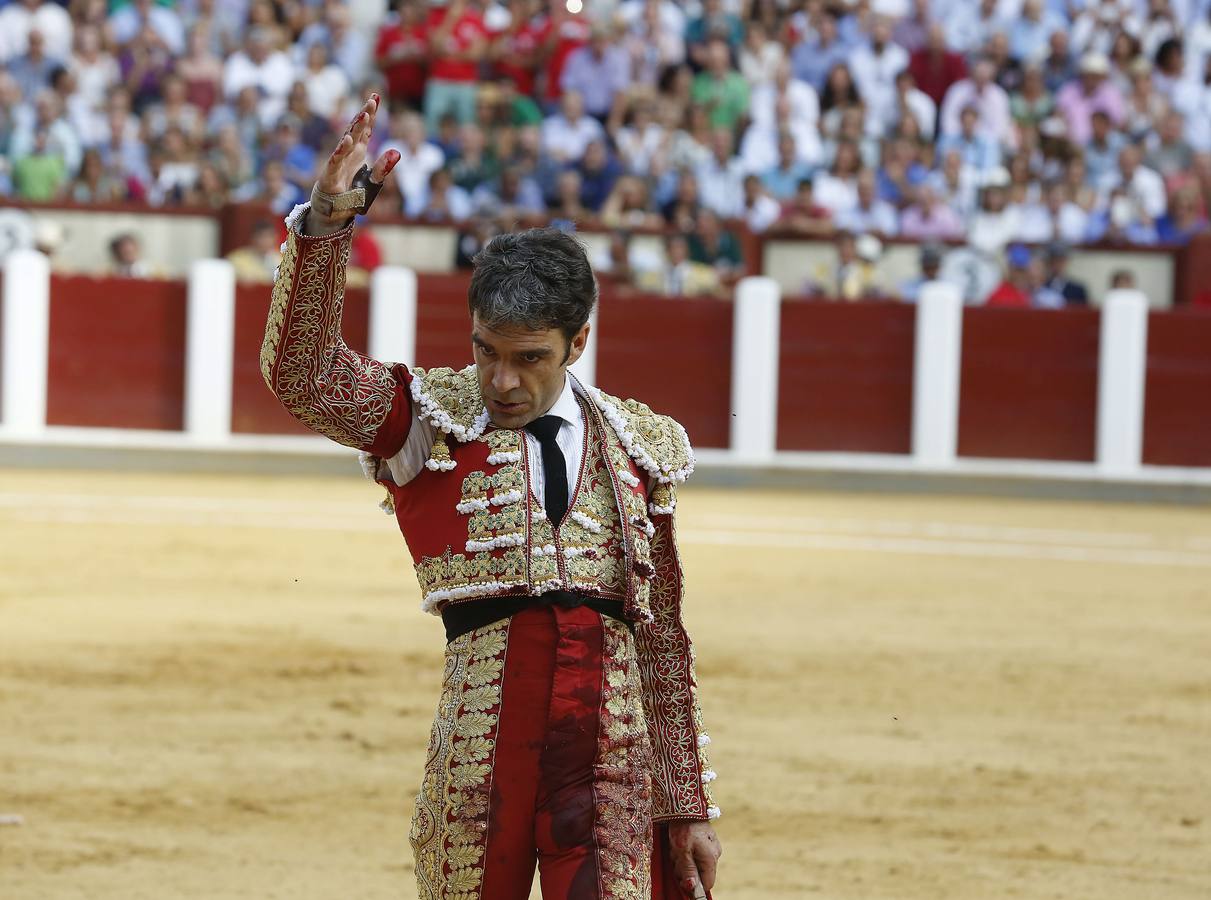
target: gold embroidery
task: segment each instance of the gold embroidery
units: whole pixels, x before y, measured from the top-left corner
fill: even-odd
[[[653,476],[676,482],[684,481],[694,469],[694,455],[684,428],[672,418],[654,413],[646,404],[630,399],[624,400],[596,390],[598,404],[628,454]]]
[[[705,748],[699,746],[699,737],[705,737],[697,695],[692,646],[681,620],[682,573],[675,542],[673,517],[660,517],[650,548],[656,575],[651,581],[650,598],[654,621],[635,630],[644,689],[644,702],[653,754],[653,815],[656,820],[681,817],[706,819],[715,806],[709,786],[702,779],[710,767]]]
[[[560,544],[574,553],[565,563],[570,581],[581,589],[589,585],[595,594],[623,599],[626,593],[625,566],[622,550],[623,533],[608,464],[601,451],[601,440],[591,429],[582,481],[572,509],[560,527]]]
[[[292,226],[288,231],[287,244],[274,286],[261,354],[261,370],[268,386],[292,415],[308,427],[340,443],[360,448],[370,445],[391,409],[397,384],[390,367],[352,351],[340,337],[344,298],[345,270],[350,251],[352,228],[326,239],[301,240]]]
[[[634,642],[627,628],[613,619],[603,617],[603,677],[598,737],[598,750],[594,768],[594,786],[596,813],[594,825],[603,900],[650,900],[651,809],[650,752],[642,701],[642,687]]]
[[[420,417],[428,419],[441,430],[454,433],[460,440],[465,440],[465,434],[474,432],[486,412],[480,389],[475,365],[470,365],[461,370],[454,370],[448,367],[428,369],[418,367],[411,369],[415,386],[414,397],[420,401],[420,408],[415,411]]]
[[[433,727],[423,783],[417,799],[410,835],[416,862],[419,900],[479,900],[482,888],[492,770],[499,717],[509,622],[501,621],[458,637],[447,646],[442,691]]]
[[[422,594],[430,607],[446,600],[457,600],[472,596],[488,596],[509,588],[525,585],[525,547],[510,547],[498,555],[483,551],[472,554],[455,553],[448,547],[439,557],[423,557],[415,569]]]

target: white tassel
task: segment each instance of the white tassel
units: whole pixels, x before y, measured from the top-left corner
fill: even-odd
[[[470,514],[476,511],[486,510],[489,506],[489,502],[487,498],[474,498],[462,501],[456,505],[456,511],[462,514]]]
[[[520,502],[522,498],[522,493],[518,490],[513,490],[500,494],[496,494],[488,500],[491,505],[502,506]]]
[[[573,510],[570,514],[571,519],[592,533],[597,534],[602,533],[603,527],[601,523],[579,510]]]
[[[697,737],[697,744],[699,748],[703,748],[711,743],[711,739],[707,733],[703,732]]]
[[[485,541],[471,540],[466,541],[465,547],[468,552],[475,552],[490,551],[504,547],[521,546],[526,541],[523,531],[507,534],[499,535]]]
[[[707,814],[709,820],[713,820],[721,817],[721,809],[716,806],[708,807]]]
[[[508,463],[515,463],[521,461],[522,455],[520,451],[503,451],[501,452],[495,452],[489,455],[486,460],[489,465],[500,465]]]

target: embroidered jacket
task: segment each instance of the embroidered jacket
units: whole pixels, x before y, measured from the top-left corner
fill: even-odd
[[[553,528],[529,484],[526,443],[520,432],[492,427],[481,397],[474,368],[429,370],[382,363],[348,349],[340,335],[345,273],[353,226],[323,238],[298,233],[307,206],[300,206],[287,219],[288,236],[275,280],[260,364],[267,384],[291,413],[310,428],[338,442],[362,450],[368,473],[377,478],[378,460],[395,455],[406,440],[414,415],[435,427],[438,435],[424,470],[404,486],[385,480],[393,511],[413,557],[425,610],[438,614],[445,604],[473,602],[480,598],[564,589],[622,600],[626,617],[635,622],[647,725],[653,751],[653,815],[656,820],[705,819],[719,815],[708,785],[715,778],[704,749],[710,740],[703,727],[697,697],[693,647],[681,619],[682,569],[674,535],[675,487],[693,471],[693,453],[681,425],[632,400],[623,401],[574,381],[587,425],[582,467],[566,518]]]

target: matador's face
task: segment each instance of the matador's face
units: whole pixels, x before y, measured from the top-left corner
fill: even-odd
[[[564,387],[567,367],[577,361],[583,353],[589,329],[587,324],[569,341],[561,329],[554,328],[541,331],[503,326],[492,328],[480,323],[477,313],[472,320],[472,343],[481,393],[493,424],[500,428],[519,429],[546,413],[558,398]]]

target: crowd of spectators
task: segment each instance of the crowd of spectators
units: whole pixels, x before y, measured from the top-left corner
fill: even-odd
[[[454,224],[463,263],[496,231],[544,222],[611,229],[611,249],[597,261],[604,275],[653,290],[715,294],[745,270],[737,234],[773,230],[797,235],[955,242],[1002,263],[1010,245],[1064,243],[1180,244],[1206,229],[1211,190],[1211,0],[496,0],[307,0],[0,0],[0,192],[21,199],[207,206],[256,200],[281,215],[306,198],[319,165],[369,91],[382,93],[389,111],[370,151],[395,147],[404,157],[370,215]],[[664,255],[632,252],[632,232],[663,233]]]

